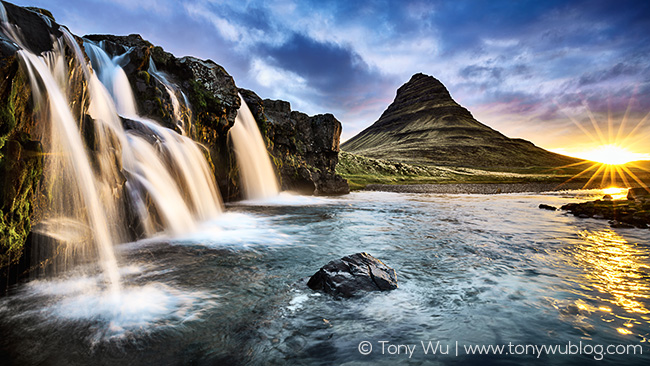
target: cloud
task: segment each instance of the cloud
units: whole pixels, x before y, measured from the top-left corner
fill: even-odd
[[[185,9],[190,16],[202,18],[210,22],[224,39],[233,42],[240,41],[244,38],[242,33],[232,24],[227,20],[209,11],[206,7],[201,4],[187,3],[185,5]]]
[[[119,5],[131,11],[141,9],[148,11],[152,11],[157,13],[168,14],[171,9],[171,2],[164,0],[139,0],[135,1],[131,0],[91,0],[97,2],[110,3]]]
[[[592,0],[521,2],[498,0],[487,2],[458,0],[454,1],[387,0],[380,2],[261,0],[234,2],[215,0],[158,1],[96,0],[62,0],[54,7],[49,0],[15,0],[20,5],[34,5],[52,9],[57,19],[75,31],[122,34],[140,33],[151,41],[180,56],[186,54],[213,59],[231,73],[238,85],[254,90],[263,98],[283,98],[309,113],[333,112],[343,123],[345,135],[362,129],[375,121],[392,100],[397,88],[418,71],[433,75],[444,83],[457,101],[470,109],[479,120],[507,134],[530,139],[542,145],[552,136],[561,141],[560,135],[577,129],[564,113],[569,112],[577,121],[587,118],[585,102],[601,124],[606,127],[608,114],[620,118],[628,108],[630,117],[641,118],[650,108],[650,33],[650,2]]]

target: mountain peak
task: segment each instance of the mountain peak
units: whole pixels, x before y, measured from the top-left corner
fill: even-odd
[[[403,111],[407,110],[414,113],[423,111],[427,111],[436,114],[455,114],[472,119],[471,113],[454,101],[446,87],[437,78],[422,73],[418,73],[413,75],[409,81],[401,86],[397,91],[395,99],[391,105],[386,110],[380,119],[394,115],[400,115],[399,111]],[[389,121],[394,122],[393,119],[389,118]]]
[[[562,165],[575,162],[573,159],[546,151],[525,140],[509,138],[476,120],[469,111],[460,105],[453,99],[445,86],[437,78],[421,73],[417,73],[398,89],[394,100],[375,123],[342,145],[343,150],[370,157],[419,164],[467,166],[483,167],[492,166],[545,166]]]

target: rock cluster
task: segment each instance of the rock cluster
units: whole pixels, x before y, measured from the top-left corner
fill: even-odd
[[[235,82],[225,69],[212,61],[188,57],[178,58],[138,36],[89,35],[87,39],[100,44],[112,55],[124,55],[123,68],[134,92],[139,113],[187,135],[207,148],[206,155],[224,200],[233,200],[241,197],[238,171],[233,151],[228,140],[228,132],[234,123],[241,102]],[[43,172],[43,146],[46,141],[46,129],[34,117],[35,111],[29,79],[16,56],[21,46],[37,54],[53,50],[53,39],[60,39],[66,31],[54,19],[48,10],[19,7],[3,1],[11,29],[21,35],[19,46],[0,28],[0,283],[5,284],[9,267],[24,258],[24,244],[32,226],[39,221],[41,213],[38,207],[47,205],[47,172]],[[287,119],[280,118],[258,119],[277,170],[281,175],[283,188],[298,188],[303,193],[326,194],[348,193],[348,183],[334,172],[338,158],[341,124],[331,115],[307,116],[301,113],[289,111]],[[69,98],[75,116],[87,116],[88,96],[82,70],[77,66],[73,52],[68,48],[65,55],[69,70]],[[191,108],[182,105],[176,112],[166,85],[149,71],[152,63],[187,99]],[[86,138],[89,150],[92,150],[92,132],[86,128],[92,127],[87,118],[81,118],[80,129]],[[269,115],[279,115],[288,103],[280,101],[269,102],[267,110]],[[175,125],[174,113],[182,115],[184,125]],[[68,40],[83,45],[82,38],[72,35]],[[125,128],[130,128],[125,120]]]
[[[590,218],[605,219],[609,220],[612,227],[626,228],[628,227],[647,228],[650,224],[650,195],[643,193],[637,189],[634,194],[627,196],[636,199],[618,200],[597,200],[588,202],[567,204],[562,206],[561,209],[567,211],[580,218]]]
[[[18,48],[0,29],[0,280],[8,278],[10,266],[17,264],[23,255],[23,245],[31,229],[31,225],[38,214],[37,210],[39,185],[43,172],[42,141],[45,131],[34,119],[34,108],[31,98],[32,93],[28,75],[21,66],[17,54]],[[20,36],[23,46],[40,53],[52,50],[53,46],[51,36],[62,36],[57,23],[43,10],[33,8],[29,10],[3,2],[9,22],[20,24],[20,29],[15,30]],[[72,88],[70,98],[79,105],[84,101],[79,88]],[[1,281],[0,290],[4,289],[5,281]],[[18,269],[14,267],[14,276]]]

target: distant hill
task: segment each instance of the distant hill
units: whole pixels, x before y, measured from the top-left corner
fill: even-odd
[[[454,101],[443,84],[434,77],[418,73],[398,89],[395,99],[375,123],[342,145],[342,150],[369,157],[416,164],[423,164],[443,166],[492,167],[559,166],[575,163],[582,160],[553,153],[538,147],[526,140],[510,138],[476,120],[469,111]]]

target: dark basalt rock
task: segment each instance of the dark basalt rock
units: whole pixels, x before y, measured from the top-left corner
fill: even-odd
[[[644,188],[640,187],[642,188],[630,188],[628,191],[627,199],[630,200],[650,200],[650,189]]]
[[[192,119],[189,135],[208,148],[210,160],[222,195],[225,200],[239,199],[238,170],[227,137],[241,103],[238,93],[242,94],[254,115],[263,135],[284,189],[307,194],[342,194],[349,193],[348,183],[334,172],[338,159],[341,124],[330,114],[311,117],[299,112],[291,111],[289,102],[262,100],[253,92],[237,88],[233,79],[224,68],[212,61],[189,57],[178,58],[134,34],[127,36],[101,35],[88,35],[83,38],[99,43],[113,56],[127,53],[127,62],[123,67],[131,83],[135,95],[139,113],[156,120],[171,129],[177,129],[173,122],[173,106],[164,86],[148,72],[150,59],[154,62],[159,71],[165,72],[169,80],[179,87],[188,98],[192,111],[182,111]]]
[[[45,14],[45,10],[36,8],[24,8],[2,1],[10,23],[17,25],[19,32],[22,36],[20,40],[23,46],[36,54],[52,50],[53,46],[52,36],[59,38],[62,34],[59,29],[59,25],[55,23],[52,17]],[[0,39],[6,38],[0,33]]]
[[[395,270],[389,267],[385,264],[367,253],[363,252],[341,258],[330,262],[324,266],[310,278],[307,284],[311,289],[324,292],[332,295],[336,297],[348,298],[357,296],[364,292],[371,291],[386,291],[396,289],[398,286]]]
[[[597,200],[581,203],[572,203],[561,206],[561,209],[569,212],[575,216],[581,218],[593,218],[610,220],[611,226],[619,228],[628,227],[647,228],[650,223],[650,201],[638,200],[639,201],[629,200]]]
[[[178,131],[179,127],[175,125],[173,105],[164,85],[148,71],[152,59],[158,70],[165,73],[168,80],[179,87],[187,97],[191,106],[191,111],[182,106],[181,114],[191,121],[186,129],[191,138],[207,147],[206,157],[214,172],[216,181],[225,200],[233,200],[239,198],[238,174],[228,141],[228,132],[234,123],[236,115],[241,103],[234,80],[224,68],[210,60],[203,60],[193,57],[178,58],[145,40],[139,35],[134,34],[126,36],[104,35],[88,35],[83,37],[96,43],[103,42],[103,46],[112,57],[127,52],[127,62],[123,67],[133,89],[139,113],[160,122],[164,126]]]
[[[553,206],[544,204],[540,204],[539,207],[539,209],[541,209],[555,211],[557,210],[557,208]]]
[[[0,29],[0,293],[4,292],[7,286],[13,283],[28,264],[25,255],[27,238],[33,225],[39,222],[47,191],[47,185],[40,182],[44,175],[43,148],[45,128],[35,116],[29,77],[21,66],[16,52],[20,48]],[[61,37],[60,27],[44,10],[23,8],[3,1],[9,22],[21,46],[37,54],[53,50],[53,37]],[[70,89],[69,100],[77,107],[87,105],[79,78],[80,71],[75,69],[69,83],[76,86]],[[69,64],[74,56],[66,53]]]

